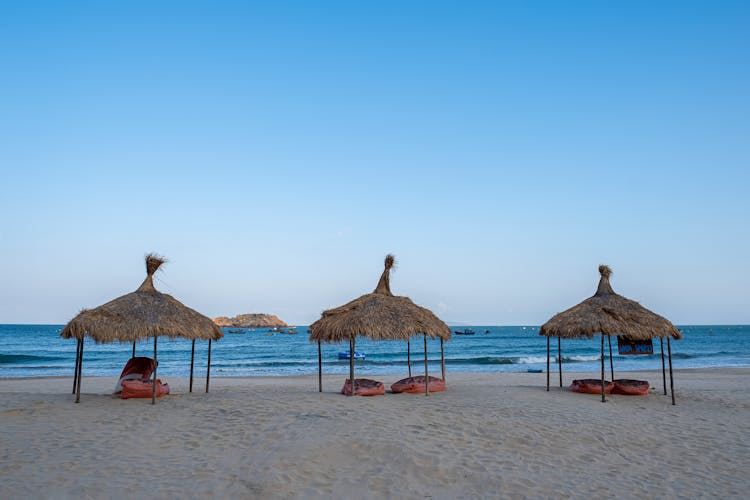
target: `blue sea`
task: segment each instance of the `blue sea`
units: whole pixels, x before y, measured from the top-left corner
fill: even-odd
[[[230,333],[225,329],[225,338],[212,343],[211,376],[285,376],[317,373],[317,344],[309,342],[307,327],[297,327],[297,334],[282,334],[264,329],[246,330],[241,333]],[[454,335],[451,341],[445,343],[446,370],[466,372],[525,372],[531,369],[544,369],[546,364],[546,339],[538,335],[539,326],[473,326],[476,335]],[[58,337],[63,325],[0,325],[0,377],[28,377],[73,376],[76,342]],[[750,325],[680,326],[684,339],[672,342],[673,364],[674,368],[750,367]],[[357,374],[404,373],[407,369],[407,344],[399,341],[372,342],[358,338],[356,350],[365,354],[366,360],[356,360]],[[132,353],[132,344],[97,344],[86,338],[83,372],[85,376],[117,376]],[[600,338],[589,340],[562,340],[563,371],[598,371],[600,367]],[[159,373],[161,377],[189,375],[191,341],[160,338],[158,344]],[[658,339],[654,343],[654,355],[619,356],[615,341],[613,345],[615,371],[661,369]],[[349,350],[347,344],[323,344],[323,373],[348,373],[348,361],[338,359],[338,352]],[[423,369],[423,339],[415,337],[411,344],[413,372],[420,373]],[[195,376],[206,376],[207,342],[197,341]],[[431,374],[440,372],[440,341],[427,341]],[[137,355],[153,357],[153,340],[136,344]],[[551,341],[552,363],[556,362],[557,340]]]

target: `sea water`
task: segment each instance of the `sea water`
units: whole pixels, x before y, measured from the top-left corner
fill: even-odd
[[[297,327],[297,334],[283,334],[265,329],[245,329],[240,333],[231,333],[224,328],[225,338],[212,343],[211,376],[279,376],[317,374],[317,344],[309,342],[307,327]],[[546,338],[539,336],[539,326],[473,326],[476,335],[454,335],[444,345],[447,371],[476,372],[522,372],[546,368]],[[75,362],[76,340],[59,338],[62,325],[0,325],[0,377],[27,377],[72,376]],[[678,326],[684,339],[671,342],[674,368],[735,367],[750,367],[750,326]],[[406,373],[407,369],[407,343],[403,341],[371,341],[359,338],[355,349],[365,354],[366,359],[356,361],[356,374]],[[83,371],[84,376],[117,376],[132,353],[132,343],[97,344],[87,337],[85,344]],[[601,339],[597,337],[590,340],[561,340],[563,371],[598,372],[600,365]],[[190,371],[191,341],[159,337],[158,344],[159,377],[188,376]],[[618,356],[616,338],[612,344],[615,371],[661,369],[660,342],[654,339],[654,355]],[[323,373],[347,374],[350,362],[338,358],[338,353],[349,349],[348,342],[340,344],[322,344]],[[411,339],[412,373],[424,373],[424,342],[420,335]],[[205,376],[208,345],[207,341],[196,341],[195,376]],[[440,374],[440,341],[427,339],[430,373]],[[153,357],[153,339],[136,343],[136,355]],[[557,338],[551,340],[551,369],[556,372]],[[609,346],[605,343],[605,353],[609,358]]]

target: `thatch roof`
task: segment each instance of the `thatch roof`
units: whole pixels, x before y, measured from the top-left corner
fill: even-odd
[[[153,283],[153,275],[166,260],[154,254],[149,254],[146,258],[147,277],[136,291],[122,296],[94,309],[82,311],[64,327],[60,337],[81,339],[87,334],[97,342],[109,343],[117,341],[124,342],[131,342],[156,336],[179,337],[190,339],[218,340],[224,336],[221,329],[209,318],[186,306],[168,294],[164,294],[156,290]]]
[[[614,336],[623,336],[638,340],[642,340],[658,337],[682,338],[681,334],[669,320],[650,311],[636,302],[619,295],[613,291],[609,281],[612,271],[608,266],[602,265],[599,270],[601,276],[598,288],[594,295],[577,305],[554,316],[541,327],[540,336],[558,336],[564,338],[591,338],[597,333]]]
[[[429,310],[414,304],[408,297],[394,296],[390,289],[390,272],[396,262],[392,255],[388,255],[385,260],[385,269],[374,292],[362,296],[342,306],[324,311],[321,318],[310,326],[310,341],[338,342],[358,336],[364,336],[376,340],[406,340],[415,335],[425,334],[430,337],[450,340],[451,333],[449,327]]]

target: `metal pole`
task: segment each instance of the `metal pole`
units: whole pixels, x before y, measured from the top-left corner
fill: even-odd
[[[441,363],[442,379],[444,383],[446,378],[445,375],[445,367],[444,346],[444,341],[441,337],[440,341],[441,347]]]
[[[350,382],[350,392],[349,396],[355,396],[354,368],[354,361],[355,345],[355,341],[354,336],[350,336],[350,379],[349,377]]]
[[[318,376],[319,382],[319,392],[322,392],[322,357],[321,342],[322,341],[318,340],[318,356],[319,378]]]
[[[550,385],[550,338],[551,337],[547,336],[547,366],[546,364],[547,370],[546,368],[547,376],[547,391],[549,391]]]
[[[74,379],[74,383],[72,391],[72,395],[76,393],[76,389],[78,378],[78,373],[79,359],[81,344],[81,339],[77,339],[76,351],[75,360]]]
[[[663,337],[660,337],[661,357],[663,373],[663,385],[664,395],[667,395],[666,375],[665,358],[664,352]]]
[[[604,382],[605,376],[605,366],[604,343],[604,335],[602,332],[601,337],[601,389],[602,403],[606,402],[605,395],[605,386]]]
[[[671,346],[670,339],[668,336],[667,338],[668,356],[669,362],[670,384],[670,389],[672,401],[672,405],[675,405],[674,385],[673,382],[673,372],[672,365]]]
[[[562,367],[561,346],[561,338],[562,337],[558,336],[558,356],[559,378],[559,384],[562,389],[563,384],[562,383]]]
[[[408,372],[408,376],[411,377],[412,375],[411,369],[410,354],[410,339],[407,339],[407,356]]]
[[[189,392],[193,393],[192,392],[193,388],[194,366],[195,344],[195,339],[192,340],[191,357],[190,373],[189,388]]]
[[[612,349],[611,339],[610,335],[607,336],[608,340],[609,348],[610,363],[611,377],[614,382],[613,360]]]
[[[155,333],[154,338],[154,369],[152,387],[152,404],[155,404],[156,395],[157,373],[158,368],[157,351],[157,339],[158,337]]]
[[[136,349],[136,343],[134,340],[132,348],[132,356],[130,357],[135,357]]]
[[[212,339],[209,339],[208,350],[207,374],[206,377],[206,388],[205,392],[208,393],[209,391],[210,375],[211,357],[211,353]]]
[[[80,352],[78,364],[78,381],[76,391],[76,398],[75,402],[79,404],[80,398],[80,393],[82,378],[82,363],[84,347],[84,339],[83,336],[80,340],[81,344],[80,348]]]
[[[428,362],[428,358],[427,345],[426,334],[423,334],[424,344],[424,353],[425,375],[425,395],[428,396],[429,394],[429,385]]]

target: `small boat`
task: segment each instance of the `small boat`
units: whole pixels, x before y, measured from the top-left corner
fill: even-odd
[[[649,384],[647,381],[634,380],[628,379],[617,379],[613,381],[614,386],[612,390],[612,394],[631,395],[639,395],[644,396],[648,394]]]
[[[228,328],[227,333],[234,334],[243,334],[245,333],[244,329],[229,329]]]
[[[453,332],[457,335],[475,335],[475,331],[473,329],[467,328],[463,330],[457,330]]]
[[[154,393],[154,388],[153,381],[145,380],[122,380],[121,383],[122,389],[120,395],[121,399],[138,398],[151,398],[155,396],[158,398],[170,393],[170,388],[168,384],[163,382],[157,378],[156,381],[156,392]]]
[[[425,393],[425,376],[415,376],[400,380],[390,386],[393,393],[406,393],[421,394]],[[439,378],[429,376],[427,388],[430,392],[442,392],[446,390],[446,382]]]
[[[602,387],[602,383],[601,379],[576,379],[569,387],[570,391],[574,392],[592,394],[601,394]],[[611,394],[614,387],[614,384],[610,381],[605,380],[604,382],[605,394]]]
[[[543,371],[542,369],[528,368],[527,371],[529,373],[542,373]]]
[[[341,359],[350,359],[350,352],[348,351],[341,351],[339,352],[338,353],[338,358]],[[355,360],[359,359],[364,360],[366,355],[355,350],[354,354],[354,358]]]
[[[355,379],[355,390],[354,395],[359,396],[370,396],[385,395],[385,388],[383,383],[381,382],[369,379]],[[340,394],[349,395],[352,393],[352,387],[349,379],[346,379]]]
[[[153,374],[156,362],[152,359],[147,357],[132,357],[126,364],[121,374],[115,389],[115,394],[120,394],[121,399],[136,398],[152,398],[154,394],[154,382],[148,378]],[[161,379],[156,379],[156,388],[155,397],[161,397],[169,393],[170,389],[168,383],[162,383]]]

